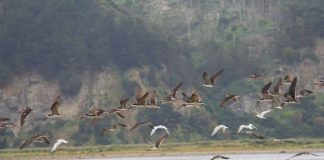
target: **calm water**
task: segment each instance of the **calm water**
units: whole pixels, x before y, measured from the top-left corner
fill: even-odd
[[[230,160],[286,160],[286,159],[291,157],[297,153],[267,153],[265,154],[259,153],[257,154],[221,154],[230,158]],[[138,157],[118,158],[97,159],[86,159],[89,160],[209,160],[214,156],[212,155],[189,155],[187,156],[173,156],[153,157]],[[322,156],[301,155],[303,156],[296,157],[291,159],[292,160],[324,160],[324,152],[316,153],[316,152],[314,153]]]

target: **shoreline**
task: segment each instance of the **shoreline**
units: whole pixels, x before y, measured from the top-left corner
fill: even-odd
[[[324,152],[324,139],[299,139],[292,143],[253,140],[247,141],[217,141],[207,142],[185,143],[169,143],[162,145],[160,149],[153,151],[149,149],[150,145],[139,144],[125,145],[90,146],[86,147],[63,146],[53,153],[50,153],[50,148],[28,148],[25,150],[20,151],[19,149],[8,149],[0,150],[0,159],[63,159],[100,158],[116,158],[139,157],[185,156],[190,155],[226,154],[247,154],[278,153],[282,152],[289,153],[305,151],[316,152]]]

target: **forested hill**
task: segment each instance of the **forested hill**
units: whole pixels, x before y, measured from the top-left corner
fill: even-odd
[[[276,79],[287,74],[297,75],[299,88],[307,88],[315,91],[314,95],[305,99],[301,106],[296,109],[289,108],[278,114],[271,115],[267,121],[259,121],[255,123],[262,128],[265,134],[282,138],[315,136],[324,137],[324,104],[322,90],[314,87],[314,80],[323,79],[324,59],[324,1],[320,0],[162,0],[32,0],[26,1],[16,0],[1,0],[0,8],[0,115],[17,116],[17,110],[26,104],[39,110],[33,114],[35,119],[41,119],[38,113],[45,113],[55,96],[59,94],[65,97],[63,105],[74,117],[69,117],[49,123],[50,128],[44,128],[45,123],[29,122],[23,132],[29,133],[15,138],[10,130],[0,131],[0,147],[16,147],[20,141],[35,131],[47,132],[51,137],[64,136],[76,140],[82,139],[82,144],[76,141],[72,143],[77,145],[139,142],[144,130],[131,135],[121,131],[108,137],[94,136],[101,128],[116,121],[101,122],[93,126],[85,121],[74,120],[81,114],[94,104],[106,109],[116,106],[120,97],[133,95],[137,82],[148,90],[157,90],[158,95],[163,97],[171,87],[182,81],[184,82],[182,90],[189,92],[194,90],[200,93],[207,104],[206,108],[181,111],[174,111],[173,107],[167,105],[159,111],[137,112],[125,121],[132,122],[143,117],[157,123],[168,124],[173,133],[170,141],[188,141],[209,139],[211,128],[218,124],[226,122],[231,127],[235,127],[243,122],[255,121],[254,113],[255,107],[267,108],[254,103],[260,93],[262,86],[269,80],[252,82],[245,79],[253,73],[265,73]],[[226,69],[218,82],[219,88],[207,89],[200,86],[203,71],[214,72],[222,68]],[[247,95],[238,103],[226,110],[218,107],[223,96],[232,93]],[[222,135],[213,139],[223,139]]]

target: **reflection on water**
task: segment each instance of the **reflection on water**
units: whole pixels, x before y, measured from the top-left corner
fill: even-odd
[[[221,154],[230,158],[230,160],[285,160],[291,157],[297,153],[269,153],[263,154],[259,153],[257,154]],[[190,155],[186,156],[173,156],[153,157],[137,157],[117,158],[111,158],[103,159],[105,158],[99,159],[87,159],[90,160],[209,160],[214,156],[212,155]],[[292,160],[324,160],[324,152],[320,152],[322,153],[314,153],[320,155],[322,156],[301,155],[303,156],[296,157],[291,159]]]

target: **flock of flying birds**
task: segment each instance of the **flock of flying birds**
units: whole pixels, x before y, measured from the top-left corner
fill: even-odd
[[[307,89],[303,89],[298,91],[296,90],[297,82],[297,78],[290,75],[288,75],[283,78],[279,78],[271,91],[270,89],[273,81],[268,82],[261,90],[262,97],[258,101],[261,103],[272,103],[272,109],[266,110],[256,114],[256,118],[265,119],[265,115],[276,109],[282,109],[289,104],[300,104],[300,98],[311,95],[313,92]],[[136,102],[129,106],[128,104],[129,98],[120,98],[120,107],[115,108],[108,111],[94,107],[91,107],[88,112],[81,116],[80,119],[88,118],[93,120],[94,122],[108,115],[113,114],[121,118],[126,118],[121,112],[126,112],[132,109],[140,107],[158,109],[159,107],[157,96],[155,92],[144,92],[140,85],[137,85],[137,88],[135,92],[135,96]],[[188,107],[199,107],[204,106],[202,99],[197,92],[192,92],[191,95],[187,95],[186,93],[182,92],[183,99],[177,99],[176,97],[178,89],[182,86],[182,82],[170,90],[169,94],[163,99],[161,99],[161,104],[171,103],[178,107],[177,110]],[[155,150],[159,148],[164,140],[170,136],[168,128],[162,125],[154,125],[148,121],[140,121],[132,126],[128,131],[132,131],[140,127],[147,127],[151,130],[150,134],[151,136],[158,130],[164,130],[165,134],[162,135],[150,149]],[[240,125],[237,131],[231,134],[243,134],[250,135],[258,139],[269,139],[278,142],[283,140],[271,138],[260,135],[252,131],[257,129],[252,123],[247,125]],[[203,86],[206,87],[211,88],[216,86],[216,82],[219,77],[223,73],[224,69],[222,69],[209,77],[207,72],[203,72]],[[21,143],[20,150],[35,142],[43,142],[50,144],[48,137],[44,134],[35,133],[31,138]],[[53,117],[58,118],[60,117],[59,108],[61,104],[61,97],[57,96],[50,108],[51,113],[46,116],[43,120]],[[220,107],[223,108],[232,103],[237,103],[240,97],[239,95],[233,95],[226,95],[220,103]],[[20,112],[20,127],[22,128],[25,123],[25,120],[33,110],[29,107],[25,106]],[[119,128],[126,128],[128,125],[121,123],[117,123],[108,128],[103,128],[101,132],[102,136],[110,132],[114,132]],[[9,118],[0,117],[0,128],[16,127],[17,125],[9,121]],[[212,131],[211,136],[214,136],[220,129],[224,134],[228,127],[224,125],[218,125]],[[55,151],[60,144],[67,143],[69,142],[63,139],[58,139],[51,149],[51,152]],[[264,74],[253,74],[248,78],[251,80],[256,80],[263,79],[268,75]],[[287,159],[290,159],[304,154],[308,154],[316,156],[320,156],[315,154],[307,152],[301,152]],[[218,159],[229,159],[229,157],[218,155],[212,158],[211,160]],[[314,84],[317,86],[324,87],[324,81],[319,80]],[[285,85],[289,86],[287,92],[282,92]],[[143,136],[144,141],[151,144],[152,143]],[[283,141],[284,142],[290,142],[288,141]]]

